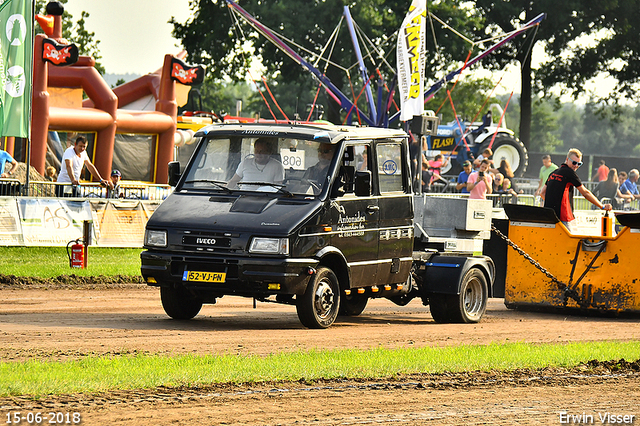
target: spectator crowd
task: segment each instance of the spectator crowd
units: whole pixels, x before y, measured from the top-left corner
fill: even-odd
[[[486,199],[488,195],[499,196],[500,203],[507,202],[516,202],[518,196],[525,192],[517,187],[511,166],[506,159],[501,159],[497,165],[494,161],[492,149],[486,149],[475,159],[467,160],[462,163],[463,170],[459,173],[455,181],[450,182],[442,176],[442,168],[448,164],[448,159],[439,154],[431,160],[427,159],[424,151],[422,155],[422,170],[423,192],[442,192],[455,186],[455,191],[464,194],[469,194],[469,199]],[[598,167],[594,171],[592,178],[597,184],[593,189],[593,195],[603,204],[611,204],[614,210],[630,210],[632,200],[640,199],[640,194],[637,183],[640,176],[638,169],[631,169],[628,173],[607,166],[605,160],[599,160]],[[552,161],[551,156],[547,154],[542,156],[542,164],[538,173],[538,184],[534,196],[539,197],[550,175],[560,167]]]

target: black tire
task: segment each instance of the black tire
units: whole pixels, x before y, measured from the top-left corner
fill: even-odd
[[[431,315],[436,323],[451,323],[449,303],[452,299],[451,295],[439,294],[432,294],[429,298],[429,306]]]
[[[528,166],[528,151],[522,142],[507,134],[498,134],[495,139],[492,147],[494,164],[496,168],[500,166],[500,161],[504,158],[509,162],[515,177],[522,177],[526,171]],[[491,138],[486,138],[489,139],[482,144],[478,152],[480,154],[489,147]]]
[[[361,314],[366,307],[369,298],[367,295],[355,293],[353,292],[349,295],[342,295],[340,302],[339,314],[345,316],[357,316]]]
[[[462,323],[476,323],[481,320],[486,310],[488,297],[488,287],[486,278],[482,271],[476,268],[472,268],[463,277],[460,290],[460,294],[456,296],[456,303],[449,303],[451,322]]]
[[[321,329],[326,328],[332,325],[337,317],[339,311],[340,301],[340,291],[337,277],[330,268],[320,267],[307,286],[305,293],[299,299],[297,296],[296,309],[300,322],[306,327],[314,329]]]
[[[477,268],[471,268],[463,277],[460,290],[460,294],[456,295],[435,294],[429,297],[430,303],[430,312],[435,321],[439,323],[476,323],[480,321],[486,311],[488,296],[488,287],[486,278],[482,271]]]
[[[181,286],[179,287],[160,287],[160,293],[162,305],[167,315],[174,319],[181,320],[186,320],[191,319],[199,313],[202,307],[203,303],[202,299],[193,296],[188,290]]]

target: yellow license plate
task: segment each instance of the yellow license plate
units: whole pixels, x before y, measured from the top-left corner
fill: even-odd
[[[225,282],[226,277],[226,273],[211,272],[189,271],[185,271],[183,275],[183,281],[187,281],[206,282],[220,283]]]

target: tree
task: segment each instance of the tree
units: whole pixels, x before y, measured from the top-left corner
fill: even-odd
[[[96,60],[95,68],[103,75],[105,74],[105,70],[99,61],[102,58],[98,46],[99,40],[94,40],[95,36],[95,32],[89,32],[85,27],[85,18],[89,18],[90,14],[84,11],[81,12],[81,17],[73,26],[68,36],[69,41],[73,42],[78,46],[79,54],[82,55],[91,56]]]
[[[638,82],[640,71],[640,42],[634,27],[640,16],[640,9],[634,0],[623,0],[596,2],[588,0],[570,0],[562,2],[547,0],[513,0],[509,1],[477,0],[475,4],[487,21],[506,33],[543,12],[547,13],[546,19],[540,24],[535,37],[521,38],[496,54],[487,59],[486,63],[495,67],[502,67],[515,60],[520,61],[522,78],[520,136],[526,145],[531,141],[531,115],[533,89],[548,94],[550,89],[558,87],[576,97],[582,93],[585,82],[602,72],[608,72],[621,83],[614,94],[605,99],[610,101],[622,94],[629,95],[635,93],[634,84]],[[542,42],[550,59],[532,75],[530,51],[537,42]],[[580,44],[578,40],[596,39],[593,44]],[[490,24],[486,32],[495,31]]]
[[[530,147],[532,151],[541,152],[554,152],[556,148],[562,144],[562,141],[557,138],[555,134],[559,127],[558,121],[552,103],[547,101],[546,99],[536,98],[533,103],[532,108],[532,113],[531,122],[532,126]]]
[[[101,74],[105,75],[105,69],[99,62],[101,57],[98,45],[100,40],[95,40],[95,32],[89,32],[85,27],[86,21],[90,14],[84,11],[81,13],[81,17],[74,25],[72,15],[65,10],[62,17],[62,21],[63,31],[62,36],[68,41],[77,45],[80,55],[92,56],[96,61],[96,68]],[[35,11],[40,14],[46,14],[46,5],[48,2],[44,0],[36,0]],[[35,27],[37,34],[43,34],[42,30],[37,24]],[[58,0],[64,5],[69,0]]]
[[[609,95],[593,99],[598,103],[617,104],[617,100],[621,98],[632,99],[637,93],[640,80],[640,41],[637,30],[637,23],[640,19],[640,9],[636,0],[622,0],[598,2],[576,0],[570,23],[572,27],[557,32],[545,47],[546,52],[554,59],[542,65],[538,73],[538,78],[542,87],[546,89],[560,85],[564,92],[576,97],[584,91],[584,84],[589,80],[601,74],[612,76],[618,83]]]
[[[583,127],[583,132],[578,139],[572,140],[573,144],[586,152],[608,155],[627,156],[632,152],[637,152],[638,138],[640,131],[639,109],[625,106],[603,106],[592,101],[586,104],[582,115]]]
[[[472,121],[470,120],[480,121],[482,114],[486,113],[486,109],[489,104],[499,102],[496,97],[486,98],[491,94],[494,84],[491,80],[485,78],[481,79],[462,79],[457,83],[453,93],[451,94],[456,114],[465,120]],[[441,90],[424,106],[435,111],[442,115],[442,122],[446,123],[456,119],[446,90]],[[480,109],[484,106],[484,110]]]
[[[208,79],[199,87],[195,87],[190,91],[189,98],[189,102],[178,112],[181,114],[185,111],[199,111],[212,112],[221,115],[228,114],[235,115],[236,102],[240,99],[243,103],[243,112],[242,116],[253,116],[259,111],[263,104],[257,93],[248,82],[228,83],[216,83],[212,79]]]
[[[287,87],[290,94],[292,85],[301,86],[283,107],[291,117],[302,99],[312,92],[315,96],[318,85],[309,73],[242,21],[238,27],[234,26],[225,0],[195,0],[190,3],[193,14],[191,19],[183,24],[172,19],[174,37],[178,38],[189,53],[191,62],[210,64],[207,70],[209,77],[217,79],[227,78],[238,81],[245,78],[255,59],[265,67],[264,74],[270,82],[276,79],[278,87]],[[341,0],[328,0],[320,2],[311,2],[304,0],[282,0],[271,2],[248,0],[241,5],[262,23],[308,51],[319,53],[326,47],[332,64],[326,67],[323,61],[317,62],[317,68],[324,72],[345,94],[359,94],[364,84],[359,75],[353,46],[343,23],[335,43],[327,45],[330,35],[340,20],[345,2]],[[395,71],[395,36],[410,4],[405,0],[365,0],[349,3],[351,14],[361,32],[371,40],[371,45],[360,39],[369,74],[378,79],[377,70],[388,84]],[[442,77],[455,61],[465,57],[469,46],[457,37],[444,36],[440,41],[438,53],[427,58],[427,78]],[[464,2],[440,2],[432,7],[440,17],[456,28],[466,27],[470,33],[479,23],[478,18],[471,16],[469,8],[458,6]],[[324,101],[329,121],[341,122],[343,118],[333,102]],[[357,105],[364,111],[368,110],[363,94]],[[318,57],[304,53],[304,57],[313,63]],[[323,89],[321,98],[329,99]],[[382,59],[374,48],[383,53]]]
[[[558,27],[550,27],[549,22],[545,20],[534,30],[530,30],[527,34],[517,38],[485,59],[484,64],[490,67],[501,69],[514,61],[520,62],[521,78],[520,108],[521,112],[519,134],[523,143],[528,147],[531,139],[530,130],[532,110],[532,96],[531,51],[536,40],[551,36]],[[481,29],[477,35],[481,37],[500,31],[504,33],[511,32],[545,11],[543,3],[548,0],[516,0],[510,1],[478,0],[475,5],[479,12],[483,14],[488,25],[485,29]],[[557,3],[553,10],[564,9],[565,3]]]

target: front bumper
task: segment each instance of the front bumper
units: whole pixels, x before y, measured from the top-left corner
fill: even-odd
[[[281,294],[300,295],[304,293],[308,282],[318,264],[318,260],[310,258],[235,257],[228,257],[218,256],[169,253],[148,250],[141,253],[141,273],[147,285],[158,286],[166,286],[179,284],[191,289],[212,294],[218,297],[225,295],[236,295],[252,297],[265,297],[275,294]],[[185,271],[197,271],[223,273],[227,274],[223,283],[215,283],[184,280]]]

